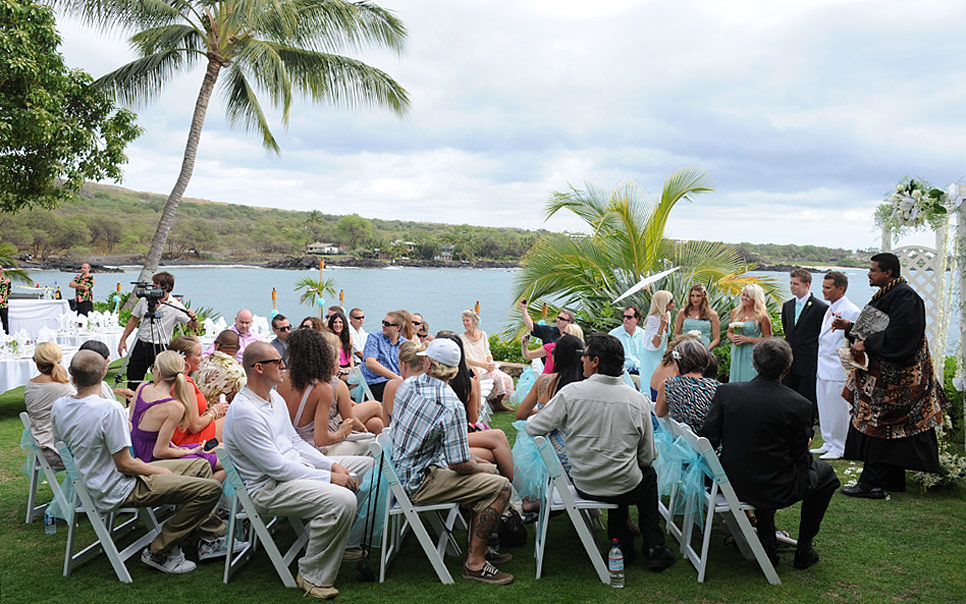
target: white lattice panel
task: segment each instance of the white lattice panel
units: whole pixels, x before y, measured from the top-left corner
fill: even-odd
[[[891,251],[899,257],[903,275],[913,289],[924,299],[926,315],[926,332],[930,345],[930,350],[934,361],[944,358],[945,326],[946,315],[945,308],[945,278],[942,262],[942,255],[934,249],[923,246],[902,246]]]

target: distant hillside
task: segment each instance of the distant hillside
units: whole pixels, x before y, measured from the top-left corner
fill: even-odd
[[[483,227],[394,220],[369,219],[355,215],[340,216],[315,212],[279,210],[189,198],[183,198],[165,252],[166,259],[265,262],[303,253],[307,245],[318,242],[339,247],[340,253],[360,258],[409,258],[415,261],[430,261],[441,254],[454,260],[516,263],[546,230]],[[38,260],[66,257],[77,259],[98,256],[139,256],[147,253],[167,196],[104,185],[86,184],[78,199],[52,211],[36,210],[10,215],[0,214],[0,239],[12,243],[20,253],[30,253]],[[834,265],[861,266],[867,261],[868,252],[806,245],[741,243],[734,246],[745,261],[766,267]]]

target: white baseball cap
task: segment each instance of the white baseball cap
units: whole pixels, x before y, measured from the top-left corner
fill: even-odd
[[[444,365],[451,367],[457,367],[461,358],[461,352],[457,343],[450,339],[441,337],[437,338],[430,342],[426,350],[416,353],[420,356],[426,356]]]

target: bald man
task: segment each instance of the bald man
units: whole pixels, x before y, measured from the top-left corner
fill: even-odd
[[[238,335],[238,348],[234,355],[236,362],[241,363],[245,349],[252,343],[262,340],[251,331],[253,320],[253,315],[249,309],[241,309],[236,315],[234,324],[229,329]],[[213,342],[205,352],[207,356],[215,351],[215,345]]]

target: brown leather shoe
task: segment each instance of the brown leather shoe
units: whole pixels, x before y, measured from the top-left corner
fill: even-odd
[[[297,586],[304,590],[306,595],[321,599],[331,599],[336,597],[339,595],[339,591],[333,587],[324,587],[315,585],[306,580],[298,572],[296,579]]]

